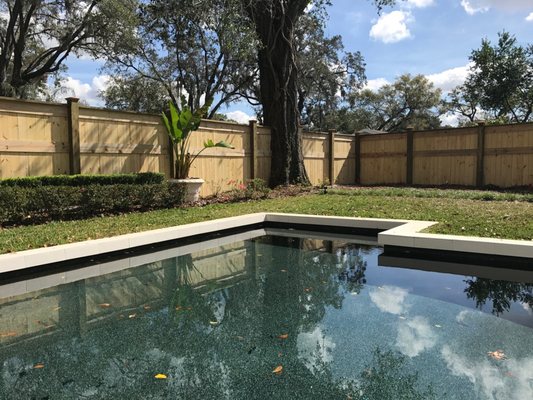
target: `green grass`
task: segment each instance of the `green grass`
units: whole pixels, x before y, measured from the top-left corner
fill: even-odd
[[[94,218],[80,221],[55,222],[42,225],[17,227],[0,230],[0,253],[9,252],[99,238],[250,213],[265,211],[310,214],[362,217],[409,219],[437,221],[439,225],[430,228],[429,232],[515,239],[533,240],[533,205],[528,194],[450,190],[395,188],[366,188],[354,190],[331,191],[327,194],[311,194],[295,197],[283,197],[266,200],[227,204],[214,204],[202,207],[196,207],[127,214],[118,216]]]

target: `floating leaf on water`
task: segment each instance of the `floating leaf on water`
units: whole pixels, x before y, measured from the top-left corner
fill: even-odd
[[[399,316],[399,319],[405,320],[406,318],[407,317],[401,316]]]
[[[106,308],[110,308],[111,306],[111,304],[109,303],[102,303],[98,305],[100,306],[99,307],[106,309]]]
[[[244,340],[244,337],[242,336],[236,336],[236,338],[240,340]]]
[[[282,334],[277,337],[280,339],[287,339],[289,335],[287,334]]]
[[[442,326],[438,324],[433,325],[438,328],[442,328]]]
[[[151,308],[151,306],[147,305],[145,305],[143,306],[144,310],[150,310]]]
[[[135,313],[128,315],[128,318],[131,319],[136,318],[137,314]]]
[[[306,292],[308,292],[312,291],[312,288],[310,287],[306,288],[304,288],[305,293]]]
[[[286,273],[287,271],[288,270],[282,269],[281,272]]]
[[[217,321],[209,321],[210,324],[214,326],[218,325],[220,323]]]
[[[502,360],[506,358],[505,354],[504,354],[503,350],[497,350],[495,351],[486,353],[490,356],[490,357],[496,360]]]
[[[167,375],[160,373],[157,374],[153,377],[156,379],[167,379]]]
[[[278,365],[272,372],[275,374],[281,374],[283,370],[283,366],[282,365]]]
[[[34,364],[33,368],[36,369],[40,369],[44,368],[44,364],[42,363],[38,363]]]

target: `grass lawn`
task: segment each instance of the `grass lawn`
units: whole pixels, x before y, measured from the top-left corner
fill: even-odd
[[[441,222],[428,232],[517,239],[533,240],[533,194],[521,194],[479,191],[397,188],[361,188],[354,190],[331,190],[326,194],[310,194],[294,197],[282,197],[257,201],[209,205],[205,206],[127,214],[76,221],[55,222],[41,225],[0,229],[0,253],[9,252],[99,238],[214,219],[262,211],[343,216],[427,220]]]

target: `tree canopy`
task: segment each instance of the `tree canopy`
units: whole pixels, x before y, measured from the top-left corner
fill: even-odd
[[[454,90],[450,98],[449,104],[450,108],[468,122],[472,122],[481,115],[490,121],[504,123],[522,123],[532,120],[533,104],[533,45],[522,46],[518,44],[516,38],[509,33],[504,31],[498,34],[498,42],[493,44],[487,39],[483,39],[480,48],[472,51],[470,58],[472,65],[465,83]]]
[[[86,2],[79,2],[64,0],[0,0],[0,95],[25,98],[33,97],[46,86],[48,75],[60,72],[66,59],[71,53],[84,54],[94,54],[104,41],[107,46],[114,41],[119,32],[127,30],[134,0],[94,0]]]
[[[253,29],[239,11],[240,3],[235,0],[206,0],[199,2],[188,0],[177,2],[169,0],[152,0],[139,5],[137,12],[136,34],[124,38],[120,45],[107,52],[107,70],[121,79],[113,82],[112,91],[105,96],[106,102],[111,105],[123,105],[133,109],[141,105],[136,98],[130,100],[127,96],[132,88],[126,88],[126,83],[131,82],[132,87],[141,83],[146,86],[151,83],[157,88],[162,88],[165,94],[179,107],[181,95],[187,94],[189,108],[196,109],[200,107],[206,97],[214,100],[209,116],[215,115],[221,105],[230,103],[239,98],[255,79],[257,67],[255,57],[257,44],[254,40]],[[143,105],[147,110],[159,104],[159,97],[155,91],[147,92],[153,97],[153,106]]]
[[[329,37],[325,34],[326,13],[323,7],[315,7],[303,15],[297,24],[295,33],[296,63],[299,72],[298,81],[298,110],[300,114],[301,124],[310,128],[324,131],[330,128],[336,128],[334,119],[336,112],[348,98],[361,89],[366,80],[364,59],[360,52],[345,52],[341,35]]]
[[[337,116],[337,120],[341,123],[340,128],[346,131],[352,132],[366,128],[391,132],[400,131],[410,127],[417,129],[429,129],[439,127],[440,123],[439,117],[442,112],[441,105],[441,90],[437,88],[423,75],[412,76],[408,74],[404,74],[396,79],[395,83],[384,85],[376,91],[367,89],[354,93],[350,100],[350,107],[343,109]]]

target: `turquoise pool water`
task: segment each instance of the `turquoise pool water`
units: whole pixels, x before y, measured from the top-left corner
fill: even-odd
[[[345,242],[277,236],[264,236],[217,245],[207,244],[186,255],[172,249],[155,256],[147,255],[21,281],[0,282],[0,399],[506,399],[533,399],[533,279],[515,282],[378,266],[377,256],[383,251],[378,247]]]

